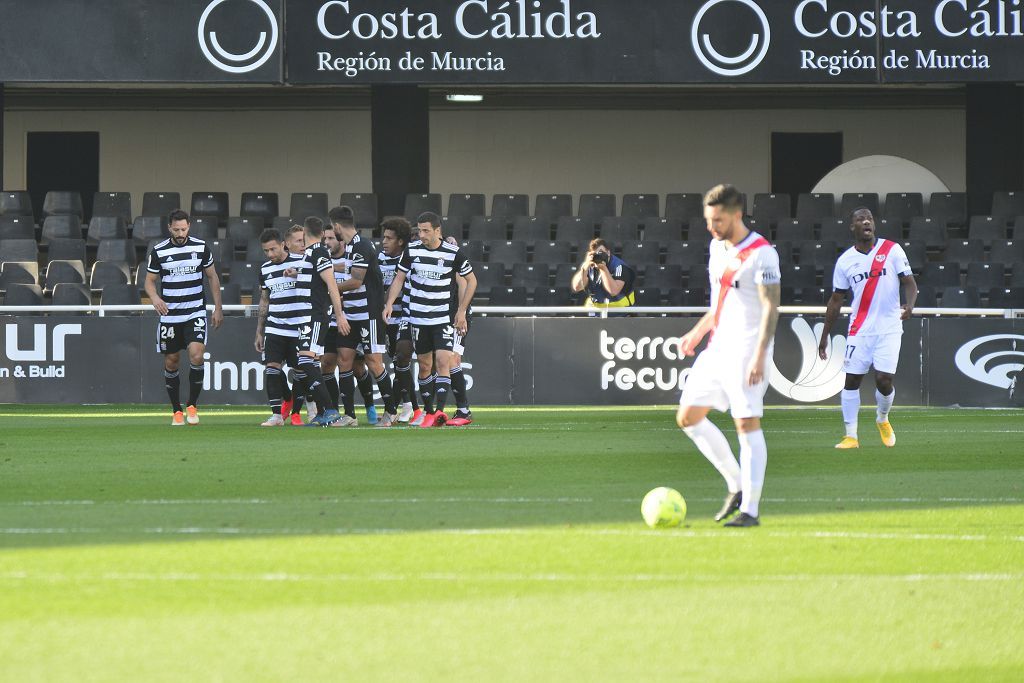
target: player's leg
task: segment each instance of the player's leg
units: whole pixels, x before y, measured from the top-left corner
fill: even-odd
[[[338,367],[338,356],[337,349],[329,345],[325,345],[325,352],[321,359],[321,374],[326,388],[330,397],[330,406],[336,410],[339,408],[339,386],[336,374]]]
[[[368,347],[364,356],[364,361],[367,368],[372,374],[379,390],[384,406],[385,414],[378,425],[384,427],[390,426],[397,418],[397,408],[392,381],[383,360],[383,356],[386,346],[384,342],[386,335],[383,322],[379,320],[370,320],[369,325]]]
[[[419,392],[423,408],[423,421],[434,412],[433,401],[434,375],[434,337],[429,326],[413,328],[415,350],[417,355]]]
[[[186,419],[189,425],[195,425],[199,423],[197,408],[198,398],[203,388],[205,377],[205,364],[204,360],[205,348],[205,342],[192,341],[188,346],[187,351],[190,363],[189,378],[189,394],[186,404]]]
[[[733,370],[727,373],[727,379],[722,383],[728,398],[730,411],[734,420],[740,445],[740,478],[742,498],[739,508],[740,514],[725,525],[732,527],[750,527],[759,525],[759,505],[764,484],[768,455],[767,447],[761,424],[763,413],[763,399],[768,387],[770,370],[766,370],[765,377],[756,385],[749,384],[746,375],[749,358],[732,366]],[[768,357],[773,353],[769,348]]]
[[[338,357],[339,361],[339,385],[343,414],[345,418],[344,422],[349,426],[356,426],[357,422],[354,406],[355,383],[353,373],[353,368],[356,354],[354,347],[345,346],[346,341],[339,339]]]
[[[297,370],[303,374],[307,390],[307,395],[317,404],[317,415],[307,424],[319,426],[327,426],[336,421],[340,416],[337,411],[329,407],[330,397],[323,382],[318,358],[324,351],[323,343],[326,331],[325,326],[327,321],[319,320],[313,320],[309,325],[302,328],[308,332],[300,332],[299,341],[297,346],[298,360],[298,366]]]
[[[456,332],[453,345],[452,367],[450,371],[451,387],[456,403],[457,410],[448,424],[452,426],[463,426],[472,423],[472,415],[468,400],[466,381],[461,366],[463,356],[465,352],[465,342],[468,331],[466,335],[460,335]]]
[[[901,334],[883,335],[878,338],[873,359],[876,375],[876,424],[883,444],[888,447],[895,447],[896,439],[894,431],[889,421],[889,413],[894,402],[895,392],[893,383],[898,364],[901,342]]]
[[[433,426],[443,426],[447,421],[447,416],[444,411],[451,386],[450,370],[453,362],[453,354],[449,348],[435,348],[434,355],[434,367],[436,373],[434,391],[435,408]]]
[[[841,393],[841,408],[845,430],[845,436],[835,448],[839,449],[850,449],[859,448],[858,427],[858,415],[861,404],[860,387],[864,376],[870,367],[874,346],[874,337],[856,337],[848,339],[844,364],[846,375],[844,388]]]
[[[373,382],[370,373],[367,369],[362,348],[357,348],[355,361],[353,367],[353,371],[355,382],[363,401],[368,423],[374,426],[377,422],[377,414],[374,402]],[[364,321],[360,324],[367,326],[373,323],[369,321]]]
[[[157,328],[157,351],[164,355],[163,368],[165,386],[172,409],[172,426],[181,426],[185,424],[184,414],[180,399],[180,376],[179,371],[180,353],[185,347],[181,325],[159,322]]]
[[[283,414],[283,397],[287,384],[282,365],[285,358],[285,345],[291,345],[291,340],[271,334],[265,336],[262,358],[265,367],[264,374],[264,382],[269,406],[272,413],[270,417],[260,425],[267,427],[284,425],[288,413]]]
[[[402,400],[407,402],[411,412],[406,413],[404,405],[402,412],[399,416],[399,421],[411,421],[421,418],[423,413],[420,409],[416,385],[412,368],[412,361],[414,349],[411,326],[407,323],[402,323],[399,327],[396,348],[395,368],[397,376],[403,377],[402,383],[405,393]]]

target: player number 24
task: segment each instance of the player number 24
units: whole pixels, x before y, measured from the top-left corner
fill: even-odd
[[[161,327],[160,332],[160,339],[173,339],[175,336],[175,327]]]

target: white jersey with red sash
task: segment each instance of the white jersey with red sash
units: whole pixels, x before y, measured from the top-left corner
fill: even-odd
[[[778,254],[765,238],[757,233],[751,232],[738,245],[730,246],[725,241],[713,240],[710,246],[709,273],[711,288],[711,304],[714,308],[715,322],[708,348],[745,357],[754,351],[758,339],[763,306],[758,291],[758,285],[780,284],[780,270]]]
[[[848,337],[880,335],[902,332],[900,300],[900,276],[911,275],[911,268],[905,252],[900,245],[890,240],[878,239],[872,249],[865,254],[852,247],[842,254],[837,262],[833,277],[833,290],[851,290],[853,297]]]

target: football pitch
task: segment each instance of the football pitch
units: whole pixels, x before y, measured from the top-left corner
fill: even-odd
[[[476,424],[464,429],[259,429],[264,409],[206,407],[199,427],[171,428],[164,407],[0,406],[0,679],[12,681],[359,681],[370,680],[605,681],[1021,681],[1024,664],[1024,412],[1007,410],[893,409],[896,449],[881,446],[869,410],[861,413],[861,450],[835,452],[842,425],[836,410],[770,410],[764,420],[770,455],[759,529],[724,529],[711,520],[725,493],[720,477],[674,425],[673,408],[475,409]],[[662,484],[681,490],[690,508],[683,528],[651,531],[642,524],[638,507],[645,492]],[[715,419],[736,446],[731,422],[719,414]]]

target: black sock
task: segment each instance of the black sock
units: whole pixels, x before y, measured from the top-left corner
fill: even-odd
[[[447,396],[452,384],[450,377],[439,376],[435,379],[436,411],[443,412],[446,404]]]
[[[340,392],[337,377],[333,373],[323,379],[324,383],[331,400],[331,407],[338,410]]]
[[[205,373],[205,369],[204,365],[195,366],[190,364],[189,381],[189,397],[186,405],[197,406],[198,398],[203,388]]]
[[[302,356],[299,361],[300,366],[305,374],[305,382],[307,389],[307,395],[309,399],[316,402],[318,416],[322,415],[326,410],[330,409],[330,397],[324,384],[319,365],[315,359],[307,356]]]
[[[282,399],[285,401],[291,401],[293,398],[293,394],[288,382],[287,378],[285,378],[283,371],[280,371],[282,375]]]
[[[410,402],[414,410],[419,408],[418,398],[417,398],[413,372],[412,373],[411,364],[400,367],[395,365],[395,392],[399,402]]]
[[[170,371],[165,368],[164,372],[165,384],[172,407],[174,412],[182,412],[182,407],[180,401],[180,382],[178,370]]]
[[[340,373],[339,380],[340,393],[345,415],[355,418],[354,400],[355,383],[352,371],[348,371]]]
[[[433,391],[435,379],[435,376],[432,374],[427,377],[420,380],[419,385],[419,391],[424,410],[428,413],[433,413]]]
[[[389,373],[385,370],[375,381],[381,394],[385,412],[390,415],[396,414],[397,410],[395,402],[393,386]]]
[[[265,386],[268,397],[268,403],[273,413],[279,415],[281,414],[282,406],[282,396],[284,389],[287,385],[282,371],[279,368],[269,367],[265,367]]]
[[[374,405],[373,386],[369,370],[364,370],[364,374],[360,377],[356,378],[357,385],[364,402],[365,407],[369,408]]]
[[[455,399],[458,410],[464,412],[469,412],[469,407],[465,377],[460,366],[451,370],[451,389]]]
[[[401,369],[394,365],[395,374],[393,382],[393,393],[396,403],[403,403],[408,400],[408,389],[405,382],[405,377]]]

